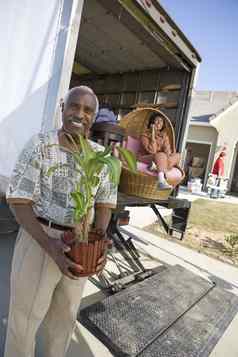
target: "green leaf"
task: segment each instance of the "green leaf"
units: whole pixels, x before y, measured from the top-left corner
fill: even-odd
[[[90,181],[89,181],[87,176],[81,176],[80,181],[81,189],[82,189],[85,196],[84,198],[85,206],[88,207],[92,194],[92,186],[90,185]]]
[[[55,170],[59,168],[60,166],[60,164],[55,164],[57,165],[52,166],[47,170],[46,174],[47,176],[51,176]]]
[[[98,176],[93,176],[91,179],[91,183],[93,187],[95,187],[99,184],[100,180]]]
[[[125,160],[128,167],[130,171],[135,172],[137,171],[137,161],[134,153],[131,151],[127,149],[121,147],[117,147],[118,150],[124,160]]]
[[[121,171],[121,163],[116,157],[112,156],[111,156],[109,161],[111,166],[112,168],[113,166],[111,178],[112,178],[112,183],[115,183],[113,184],[118,185],[119,183]]]
[[[85,164],[86,164],[84,157],[79,153],[73,152],[75,153],[72,153],[73,156],[76,162],[80,167],[84,169]]]
[[[100,174],[101,171],[103,167],[103,163],[100,162],[97,156],[94,158],[89,160],[89,162],[87,164],[87,175],[90,180],[91,178],[95,174]]]
[[[108,147],[105,147],[104,151],[100,151],[96,152],[96,157],[104,157],[109,155],[110,153],[111,155],[112,149],[110,146],[106,146]]]
[[[75,222],[79,222],[82,218],[83,216],[80,210],[76,209],[74,211],[74,218]]]
[[[72,197],[75,203],[76,208],[82,211],[84,210],[84,197],[82,193],[78,191],[76,191],[71,193],[71,197]]]
[[[79,140],[83,155],[85,160],[87,161],[95,157],[96,154],[92,148],[87,140],[81,135],[79,136]]]
[[[81,192],[75,191],[71,193],[71,197],[73,198],[75,205],[74,209],[75,217],[77,221],[77,222],[83,217],[86,215],[87,211],[88,208],[84,198],[84,196]]]
[[[67,135],[68,139],[71,143],[73,148],[70,150],[63,147],[61,149],[71,153],[75,163],[75,170],[79,175],[79,179],[74,190],[71,195],[74,205],[74,219],[75,223],[80,223],[85,217],[93,206],[94,203],[93,188],[97,186],[100,182],[100,175],[105,166],[109,175],[110,180],[114,185],[118,185],[121,171],[121,162],[115,157],[111,155],[112,148],[109,146],[102,151],[94,151],[88,140],[81,135],[77,138]],[[126,149],[118,147],[117,149],[127,164],[129,169],[136,172],[136,159],[133,153]],[[51,175],[56,169],[64,167],[70,167],[66,164],[60,164],[51,167],[46,174]]]
[[[98,159],[101,161],[99,162],[103,162],[107,167],[109,172],[109,176],[111,181],[114,185],[118,185],[121,171],[121,164],[119,160],[113,156],[109,156],[107,157]]]

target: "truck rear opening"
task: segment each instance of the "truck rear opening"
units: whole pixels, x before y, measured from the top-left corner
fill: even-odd
[[[78,85],[87,85],[93,89],[98,96],[100,102],[109,102],[117,114],[123,115],[129,112],[137,103],[161,103],[161,109],[170,119],[175,129],[177,150],[181,150],[187,121],[187,111],[190,92],[196,67],[200,58],[192,46],[158,3],[145,1],[90,0],[84,2],[83,11],[75,55],[70,87]]]

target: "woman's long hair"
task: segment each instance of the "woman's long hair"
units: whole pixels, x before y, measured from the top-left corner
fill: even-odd
[[[152,125],[154,124],[157,117],[161,118],[163,121],[163,126],[161,130],[162,132],[165,128],[165,120],[159,113],[155,112],[153,112],[149,118],[147,126],[147,129],[151,129]]]

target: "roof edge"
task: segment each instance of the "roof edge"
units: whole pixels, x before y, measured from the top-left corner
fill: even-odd
[[[233,103],[229,104],[225,107],[221,109],[215,114],[212,115],[210,119],[209,117],[209,122],[211,122],[216,119],[220,119],[218,118],[227,112],[227,111],[232,109],[232,107],[237,105],[238,103],[238,99]]]
[[[202,63],[202,59],[195,47],[193,46],[191,42],[182,31],[174,21],[168,14],[164,7],[157,1],[153,1],[154,6],[161,12],[166,19],[173,27],[180,36],[188,46],[196,55],[200,63],[201,61]]]

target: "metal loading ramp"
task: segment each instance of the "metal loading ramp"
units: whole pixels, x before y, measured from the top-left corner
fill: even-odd
[[[208,356],[226,329],[238,310],[238,297],[216,286],[216,284],[201,277],[179,266],[175,266],[165,269],[161,272],[116,294],[108,297],[80,311],[80,322],[86,327],[99,339],[104,343],[114,356],[119,357],[125,356],[162,357],[203,357]]]

